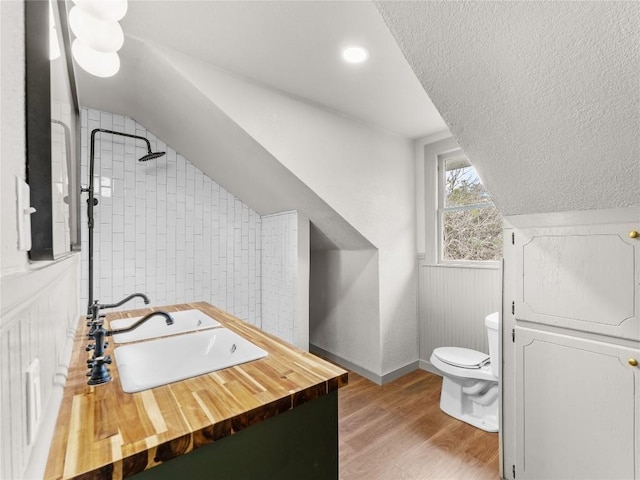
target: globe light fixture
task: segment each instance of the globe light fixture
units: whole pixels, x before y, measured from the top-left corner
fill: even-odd
[[[120,65],[120,60],[117,52],[102,52],[87,46],[78,39],[75,39],[72,45],[72,54],[79,66],[92,75],[103,78],[111,77],[119,71]]]
[[[124,42],[124,35],[121,27],[117,21],[100,19],[86,12],[82,8],[73,7],[69,14],[69,24],[74,35],[86,46],[101,52],[116,52],[121,48]]]
[[[74,4],[69,13],[69,25],[75,37],[72,46],[72,53],[75,60],[82,69],[93,75],[104,78],[115,75],[120,67],[120,59],[118,53],[124,42],[124,33],[118,21],[122,19],[127,11],[128,5],[127,0],[73,0]]]
[[[74,4],[88,14],[102,20],[119,21],[125,16],[128,8],[128,4],[127,0],[73,0]]]

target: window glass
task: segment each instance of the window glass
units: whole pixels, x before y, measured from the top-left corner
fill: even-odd
[[[440,160],[441,173],[440,204],[439,215],[441,238],[441,259],[445,261],[496,261],[502,257],[502,219],[474,168],[462,153]]]
[[[466,157],[456,157],[445,160],[446,171],[445,176],[445,207],[469,205],[484,203],[492,203],[489,195],[480,180],[474,167],[470,165]]]

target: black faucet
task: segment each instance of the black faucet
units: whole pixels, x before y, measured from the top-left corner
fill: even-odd
[[[147,315],[140,319],[129,327],[115,330],[107,330],[106,336],[111,336],[117,334],[127,333],[134,330],[154,316],[164,316],[167,326],[173,325],[174,321],[173,317],[169,313],[162,311],[156,311]]]
[[[127,328],[112,330],[106,330],[101,322],[97,322],[94,330],[92,336],[95,341],[95,345],[90,345],[87,350],[94,349],[94,355],[92,359],[87,360],[87,366],[91,369],[88,375],[91,378],[87,381],[89,385],[97,385],[109,382],[112,378],[106,365],[112,363],[112,358],[108,355],[105,356],[105,350],[108,345],[105,341],[105,338],[116,334],[126,333],[134,330],[151,318],[155,316],[164,316],[167,326],[173,325],[174,321],[172,316],[166,312],[162,311],[155,311],[145,316]],[[95,310],[99,313],[99,307]]]
[[[150,302],[149,298],[144,294],[142,293],[135,293],[128,296],[119,302],[111,304],[108,304],[100,305],[100,308],[103,309],[115,308],[120,306],[126,303],[134,298],[138,297],[143,299],[145,304],[149,304]]]
[[[134,298],[138,297],[143,299],[145,304],[149,304],[150,302],[149,298],[144,293],[135,293],[128,296],[119,302],[111,304],[99,304],[98,300],[93,301],[89,307],[87,318],[88,321],[87,326],[91,328],[88,333],[88,338],[93,338],[94,331],[102,321],[105,315],[100,315],[99,311],[102,309],[116,308],[126,303]],[[93,347],[88,347],[88,351]]]

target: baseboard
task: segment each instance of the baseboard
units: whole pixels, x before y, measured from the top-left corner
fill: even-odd
[[[381,386],[382,379],[381,376],[359,366],[343,358],[325,350],[315,345],[309,344],[309,352],[326,359],[342,367],[366,378],[371,381]]]
[[[410,363],[404,366],[382,375],[381,380],[381,384],[383,385],[394,380],[414,371],[419,369],[419,361],[415,361]]]
[[[419,361],[412,362],[404,366],[383,375],[378,375],[339,356],[325,350],[315,345],[309,344],[309,351],[361,376],[362,376],[379,385],[383,385],[396,379],[419,368]]]
[[[420,360],[418,361],[419,365],[419,368],[439,376],[442,376],[442,374],[436,367],[431,364],[431,362],[424,360]]]

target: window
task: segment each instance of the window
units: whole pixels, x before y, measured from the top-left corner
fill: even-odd
[[[440,260],[445,262],[452,261],[498,261],[502,256],[502,219],[474,168],[461,150],[439,156],[439,204],[438,213],[440,240]]]

